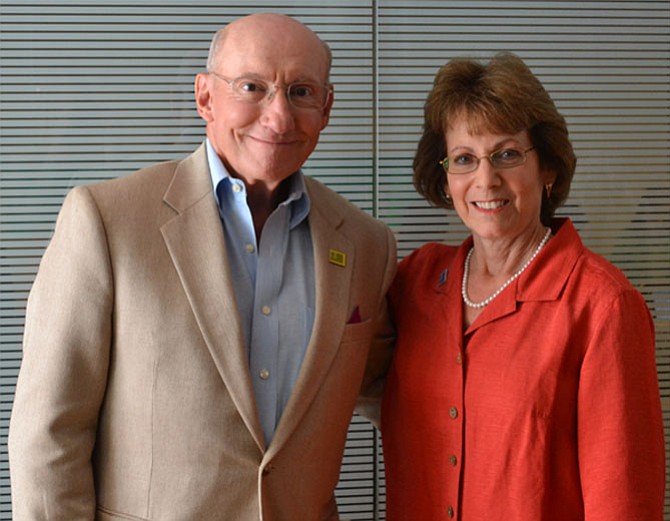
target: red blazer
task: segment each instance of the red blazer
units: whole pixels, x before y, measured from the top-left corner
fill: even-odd
[[[664,438],[655,361],[653,323],[643,298],[614,266],[584,247],[570,221],[556,220],[553,237],[527,270],[486,308],[467,331],[463,332],[461,285],[464,258],[472,243],[471,238],[458,248],[429,243],[403,261],[391,291],[391,303],[398,333],[397,350],[387,384],[382,409],[382,430],[387,483],[387,520],[448,520],[573,521],[662,520],[664,497]]]

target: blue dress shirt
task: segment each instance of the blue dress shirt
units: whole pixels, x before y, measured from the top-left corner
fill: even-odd
[[[314,321],[315,297],[314,262],[312,243],[308,220],[310,201],[306,191],[302,172],[297,172],[289,178],[290,188],[288,198],[278,206],[265,222],[259,245],[257,244],[251,212],[247,204],[246,187],[240,179],[232,178],[207,139],[206,143],[209,168],[224,230],[227,251],[236,297],[249,358],[249,365],[260,421],[266,442],[269,445],[290,396],[302,364]]]

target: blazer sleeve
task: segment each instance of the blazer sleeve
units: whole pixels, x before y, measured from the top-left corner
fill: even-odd
[[[105,391],[111,341],[112,289],[112,271],[103,223],[93,198],[87,188],[79,187],[68,194],[58,218],[54,235],[44,255],[28,300],[23,347],[23,359],[18,379],[10,426],[8,443],[14,520],[61,519],[75,520],[94,519],[95,495],[91,458],[96,436],[97,417]]]
[[[641,295],[632,288],[622,292],[613,302],[605,304],[590,333],[588,345],[582,368],[578,393],[578,454],[586,521],[629,519],[661,520],[663,515],[665,481],[664,440],[660,398],[655,362],[654,329],[650,314]]]
[[[397,262],[396,243],[392,231],[386,226],[386,264],[384,269],[383,286],[381,290],[378,309],[374,321],[374,335],[370,349],[362,386],[356,407],[356,412],[371,421],[376,427],[380,429],[381,403],[385,378],[391,363],[395,341],[395,333],[390,314],[387,295],[396,272]]]

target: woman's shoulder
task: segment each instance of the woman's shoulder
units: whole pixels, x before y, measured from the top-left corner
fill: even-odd
[[[637,292],[637,290],[626,276],[622,270],[604,257],[587,247],[585,247],[576,267],[574,275],[579,279],[579,284],[584,287],[588,287],[602,296],[609,295],[614,297],[626,292],[633,291]]]
[[[414,270],[426,267],[431,267],[437,264],[443,265],[445,267],[452,262],[455,255],[459,247],[436,242],[431,242],[423,245],[412,252],[401,261],[399,266],[399,270],[403,270],[410,269]]]
[[[400,261],[395,279],[393,284],[395,293],[399,292],[403,294],[411,288],[416,289],[434,285],[442,273],[449,269],[458,251],[458,247],[435,242],[430,242],[416,249]]]
[[[553,250],[556,256],[553,268],[564,273],[567,284],[580,294],[586,292],[592,301],[596,297],[601,298],[614,297],[628,291],[635,289],[624,273],[604,256],[591,249],[582,243],[579,233],[569,219],[556,219],[556,243]],[[563,276],[557,275],[557,281],[563,280]]]

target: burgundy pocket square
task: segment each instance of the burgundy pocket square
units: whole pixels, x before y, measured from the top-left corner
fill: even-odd
[[[357,305],[346,324],[353,324],[360,323],[361,321],[360,311],[358,306]]]

